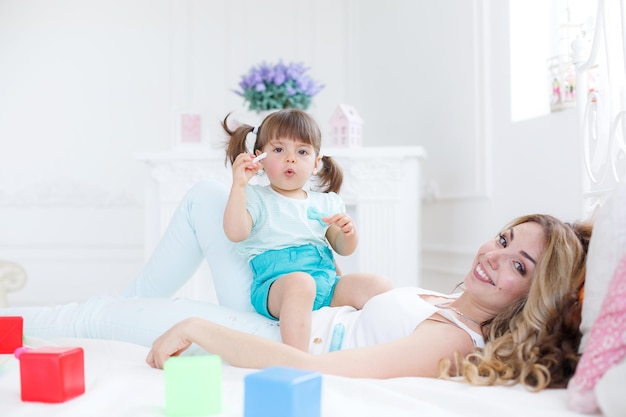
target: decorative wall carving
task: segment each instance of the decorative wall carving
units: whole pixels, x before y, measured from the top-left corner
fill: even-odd
[[[0,260],[0,308],[8,306],[6,295],[7,293],[21,289],[26,284],[26,273],[22,266],[16,263]]]
[[[143,203],[137,196],[106,189],[99,185],[84,183],[67,179],[59,179],[43,183],[36,183],[14,192],[0,191],[0,207],[103,207],[138,207]]]

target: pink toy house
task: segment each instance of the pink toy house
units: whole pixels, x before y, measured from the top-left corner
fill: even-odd
[[[363,120],[355,109],[351,106],[344,104],[340,104],[333,113],[330,119],[330,142],[331,146],[342,147],[358,147],[362,145],[362,130]]]

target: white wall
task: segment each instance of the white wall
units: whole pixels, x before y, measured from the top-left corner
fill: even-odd
[[[462,278],[478,244],[494,235],[504,222],[521,213],[548,212],[571,219],[580,215],[580,179],[575,119],[572,110],[516,124],[510,122],[508,19],[508,2],[454,0],[438,1],[229,0],[218,1],[186,0],[0,0],[0,257],[23,263],[29,274],[28,286],[8,299],[14,304],[54,303],[122,289],[143,263],[143,194],[148,170],[133,157],[138,152],[166,150],[172,147],[176,112],[190,110],[203,114],[206,146],[216,147],[221,139],[217,122],[230,110],[245,118],[240,98],[231,92],[248,68],[264,60],[302,61],[311,67],[311,75],[326,84],[310,109],[324,130],[331,113],[338,103],[354,104],[364,118],[364,145],[424,145],[429,155],[422,172],[429,186],[438,192],[425,202],[423,217],[424,276],[430,286],[446,290]]]
[[[424,163],[425,194],[423,217],[423,285],[445,291],[453,289],[467,271],[477,248],[484,240],[492,238],[501,227],[516,216],[533,212],[547,212],[573,221],[582,215],[579,151],[575,112],[571,110],[512,124],[510,113],[510,60],[508,2],[470,1],[395,1],[388,2],[362,2],[359,6],[360,86],[354,96],[366,122],[366,141],[369,146],[383,143],[395,145],[416,144],[424,146],[429,156]]]
[[[29,274],[28,286],[9,300],[14,303],[32,304],[81,298],[88,294],[117,291],[138,271],[142,258],[143,201],[142,188],[145,182],[145,169],[133,159],[133,153],[140,149],[163,147],[168,143],[169,79],[169,3],[165,1],[81,1],[77,0],[47,1],[31,0],[23,1],[1,0],[0,9],[0,257],[21,262]]]
[[[461,274],[466,273],[480,243],[494,236],[505,223],[519,215],[538,212],[552,214],[569,221],[581,218],[582,214],[581,182],[582,178],[576,113],[573,109],[522,122],[512,123],[510,113],[509,51],[507,2],[488,2],[488,18],[486,22],[488,57],[487,63],[488,81],[485,86],[488,103],[485,118],[487,126],[485,130],[487,145],[485,163],[487,167],[487,191],[470,197],[425,203],[424,210],[424,274],[432,285],[449,290],[460,281]],[[428,164],[441,162],[430,158]]]

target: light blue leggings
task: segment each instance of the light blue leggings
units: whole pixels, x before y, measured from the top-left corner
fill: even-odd
[[[22,307],[0,309],[0,315],[15,315],[24,317],[24,335],[48,339],[62,337],[99,338],[126,341],[148,346],[161,334],[177,322],[188,317],[201,317],[225,326],[280,341],[280,333],[276,322],[255,313],[250,301],[251,270],[243,258],[236,254],[233,243],[225,237],[222,226],[223,212],[228,194],[227,186],[213,181],[204,181],[194,186],[181,201],[164,235],[139,275],[119,297],[94,297],[86,301],[49,307]],[[220,305],[184,299],[170,298],[194,273],[204,258],[208,262],[214,282],[216,294]]]

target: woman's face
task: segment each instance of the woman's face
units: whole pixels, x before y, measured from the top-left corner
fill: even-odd
[[[480,247],[474,261],[472,270],[468,273],[464,281],[467,290],[471,292],[485,310],[495,315],[528,293],[536,263],[545,247],[545,237],[542,227],[536,222],[527,222],[518,225],[500,234]]]
[[[278,192],[286,195],[294,191],[299,191],[311,177],[318,166],[319,159],[313,146],[302,141],[285,138],[279,138],[271,141],[263,147],[262,151],[267,153],[267,157],[261,161],[262,166],[269,180],[272,187]]]

